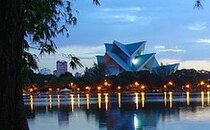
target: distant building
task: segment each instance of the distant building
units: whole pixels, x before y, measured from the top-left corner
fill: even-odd
[[[54,77],[55,76],[57,76],[57,71],[55,69],[53,72]]]
[[[179,64],[173,64],[164,66],[164,67],[159,65],[155,57],[155,53],[145,54],[143,53],[145,48],[146,41],[144,41],[128,44],[123,44],[117,41],[113,41],[113,43],[105,43],[105,47],[106,51],[104,56],[96,56],[97,58],[98,64],[103,63],[104,63],[107,69],[107,74],[110,75],[116,75],[122,72],[126,71],[130,71],[134,72],[142,70],[147,70],[151,72],[152,73],[158,74],[163,73],[169,75],[174,72],[178,69]]]
[[[79,72],[76,72],[75,75],[75,77],[81,77],[83,75]]]
[[[59,76],[62,74],[67,72],[67,62],[65,61],[57,61],[56,64],[56,70],[54,71],[53,72],[54,75],[58,77]]]
[[[51,74],[51,70],[47,68],[44,68],[40,69],[39,73],[44,75],[48,75]]]

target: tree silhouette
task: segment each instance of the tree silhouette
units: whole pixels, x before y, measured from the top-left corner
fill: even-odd
[[[67,25],[75,25],[77,21],[76,17],[74,16],[75,10],[73,10],[71,6],[72,2],[71,0],[2,0],[0,6],[0,27],[1,25],[0,32],[0,79],[1,83],[0,92],[0,123],[1,121],[0,130],[28,130],[27,121],[25,117],[24,112],[22,92],[23,80],[22,73],[25,67],[32,68],[36,68],[35,59],[33,55],[28,52],[28,48],[34,48],[40,50],[40,54],[47,53],[55,53],[56,46],[53,40],[58,34],[63,34],[69,36],[68,32]],[[99,0],[93,0],[94,5],[100,5]],[[77,59],[73,58],[73,61],[78,61]]]

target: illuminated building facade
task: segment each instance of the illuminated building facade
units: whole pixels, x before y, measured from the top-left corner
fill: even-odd
[[[105,47],[106,51],[104,56],[97,56],[96,55],[98,64],[103,63],[105,64],[107,70],[107,74],[110,75],[116,75],[122,72],[126,71],[130,71],[134,72],[142,70],[147,70],[153,73],[157,74],[164,73],[168,75],[169,75],[174,72],[178,69],[179,64],[174,64],[170,65],[160,66],[155,57],[155,53],[144,54],[144,52],[146,41],[144,41],[128,44],[123,44],[117,41],[113,41],[113,43],[105,43]]]

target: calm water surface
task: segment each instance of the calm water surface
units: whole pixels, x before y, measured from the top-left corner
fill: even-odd
[[[100,93],[92,95],[88,94],[53,95],[34,95],[24,96],[26,113],[31,130],[210,130],[210,92],[192,93],[187,92],[185,93],[172,93],[135,93],[127,94],[115,93],[117,94]]]

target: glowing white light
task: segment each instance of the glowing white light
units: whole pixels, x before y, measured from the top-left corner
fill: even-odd
[[[134,59],[136,58],[132,59],[132,63],[135,64],[137,64],[138,60],[139,59]]]
[[[139,123],[140,123],[138,119],[136,114],[134,114],[134,126],[135,130],[137,130],[139,127]]]

